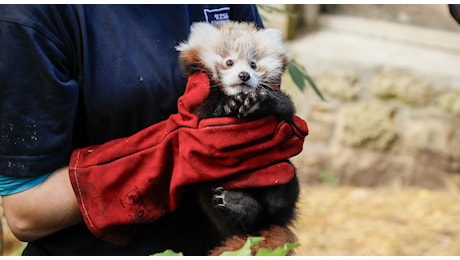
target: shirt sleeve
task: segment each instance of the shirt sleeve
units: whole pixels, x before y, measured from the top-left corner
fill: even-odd
[[[47,174],[46,174],[36,177],[25,177],[21,178],[15,177],[11,177],[0,175],[0,196],[12,195],[13,194],[21,192],[36,186],[37,185],[41,183],[47,179],[51,173]]]
[[[72,132],[78,99],[78,84],[71,76],[70,64],[68,57],[69,50],[56,35],[58,21],[53,23],[51,15],[42,14],[36,15],[25,11],[19,15],[16,11],[7,8],[17,8],[14,4],[13,7],[3,6],[0,10],[0,154],[0,175],[11,177],[36,177],[53,171],[68,162],[71,149]]]
[[[264,28],[264,26],[256,5],[254,4],[250,4],[248,5],[232,5],[231,8],[231,19],[236,21],[245,22],[252,22],[256,24],[259,28]]]

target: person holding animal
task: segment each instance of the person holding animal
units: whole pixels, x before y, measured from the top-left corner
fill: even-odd
[[[204,118],[197,115],[197,110],[208,98],[213,87],[208,74],[198,71],[186,78],[179,63],[176,47],[187,39],[191,25],[197,22],[217,24],[232,20],[251,22],[263,27],[255,5],[113,5],[2,5],[0,9],[0,188],[6,220],[13,232],[20,240],[29,241],[23,255],[146,255],[170,249],[192,255],[206,255],[225,238],[207,210],[229,207],[232,202],[222,197],[227,192],[252,189],[249,199],[257,196],[256,187],[267,188],[292,183],[296,170],[287,160],[300,152],[308,129],[304,121],[294,116],[288,121],[271,116],[261,116],[250,120],[226,115]],[[243,104],[235,105],[236,98],[226,103],[232,112],[237,105],[240,116],[250,114],[265,101],[265,90],[255,95],[243,93]],[[216,207],[205,208],[201,205],[217,200]],[[210,197],[201,195],[210,191]]]

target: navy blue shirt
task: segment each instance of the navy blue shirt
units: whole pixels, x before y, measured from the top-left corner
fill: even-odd
[[[7,176],[28,177],[45,174],[67,164],[69,155],[74,148],[102,143],[116,138],[128,136],[152,124],[163,120],[176,111],[176,100],[183,93],[186,81],[178,65],[176,45],[187,38],[191,23],[199,21],[219,22],[219,19],[254,20],[261,24],[254,8],[242,5],[231,6],[213,5],[110,5],[89,5],[75,6],[59,5],[29,6],[1,5],[0,13],[0,174]]]
[[[178,56],[174,47],[187,38],[191,23],[199,21],[215,23],[227,20],[254,21],[260,26],[263,25],[254,5],[32,5],[0,5],[0,175],[12,177],[34,177],[49,173],[68,164],[70,154],[73,149],[101,143],[117,138],[128,136],[175,113],[177,98],[184,92],[186,79],[178,64]],[[32,243],[47,245],[59,241],[59,247],[48,246],[45,253],[54,254],[144,254],[148,252],[143,245],[118,250],[109,245],[96,244],[88,231],[82,231],[84,224],[69,229],[76,239],[58,235]]]

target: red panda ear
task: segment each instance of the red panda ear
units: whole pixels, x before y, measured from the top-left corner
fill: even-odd
[[[176,46],[176,50],[181,51],[185,51],[189,49],[197,48],[212,45],[219,39],[219,30],[211,24],[203,22],[193,23],[190,29],[190,34],[186,42],[183,42]]]
[[[283,44],[282,32],[280,30],[272,28],[268,28],[266,29],[262,29],[257,32],[258,44],[269,50],[272,50],[272,54],[278,56],[279,60],[281,60],[282,64],[282,71],[284,72],[289,62],[290,54],[284,49]]]
[[[176,46],[176,50],[180,52],[179,58],[182,69],[189,75],[197,70],[211,70],[216,59],[210,54],[214,52],[210,50],[210,46],[214,46],[219,39],[219,30],[211,24],[202,22],[192,24],[189,37],[187,41],[183,42]],[[203,57],[204,54],[207,57]]]
[[[198,70],[203,70],[201,69],[205,68],[205,64],[203,64],[203,62],[200,57],[200,54],[198,49],[189,49],[181,52],[179,57],[180,65],[182,69],[187,75],[190,75],[194,72]]]
[[[203,22],[193,23],[190,30],[189,43],[194,44],[195,42],[206,43],[210,43],[207,41],[212,41],[218,38],[219,33],[219,29],[213,25],[209,23]]]
[[[273,50],[274,52],[288,56],[287,52],[286,51],[283,46],[283,42],[282,33],[280,30],[272,28],[267,28],[269,29],[262,29],[257,32],[257,36],[259,41],[259,44],[263,45],[267,49]]]
[[[262,29],[257,32],[259,39],[267,44],[272,44],[275,49],[283,48],[282,47],[282,43],[283,45],[282,38],[282,33],[280,30],[272,28],[268,28],[266,29]]]

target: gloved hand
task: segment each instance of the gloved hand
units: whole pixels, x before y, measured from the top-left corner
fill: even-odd
[[[194,109],[205,100],[209,93],[210,85],[207,75],[202,72],[197,72],[189,77],[184,95],[178,99],[178,113],[171,115],[168,119],[146,128],[131,136],[110,141],[106,143],[74,150],[71,156],[69,167],[70,179],[84,219],[90,231],[99,238],[118,245],[127,244],[136,230],[137,224],[151,223],[177,208],[181,197],[182,189],[187,185],[223,179],[224,188],[239,188],[251,186],[265,186],[286,183],[294,176],[294,168],[285,160],[301,152],[308,129],[305,121],[297,117],[293,117],[293,123],[279,122],[273,117],[250,121],[234,118],[213,118],[200,120],[194,113]],[[231,176],[238,174],[233,182]]]

